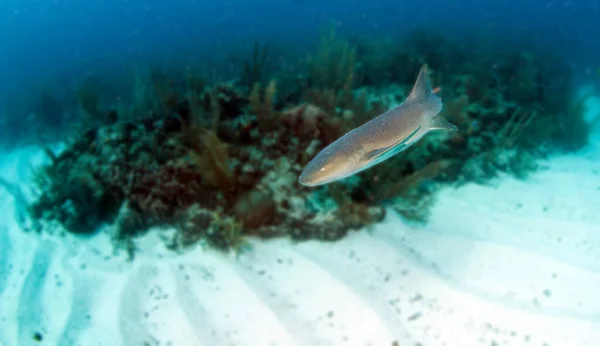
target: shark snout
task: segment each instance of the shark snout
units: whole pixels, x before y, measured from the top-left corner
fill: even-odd
[[[325,160],[321,157],[317,156],[305,167],[298,180],[302,185],[309,186],[315,186],[325,184],[338,179],[343,169],[342,165],[336,164],[338,159],[331,159]]]
[[[298,180],[300,184],[307,186],[315,186],[320,185],[325,183],[327,175],[324,174],[325,168],[323,167],[306,167],[300,176]]]

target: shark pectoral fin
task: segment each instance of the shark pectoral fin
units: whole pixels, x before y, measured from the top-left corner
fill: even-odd
[[[365,154],[365,159],[370,160],[376,160],[373,162],[380,162],[402,151],[408,147],[412,142],[413,137],[424,127],[419,126],[405,137],[401,139],[397,142],[392,145],[385,147],[374,149]]]
[[[371,160],[374,158],[391,149],[391,147],[384,147],[386,148],[375,149],[368,152],[365,156],[365,157],[367,160]]]
[[[438,116],[432,120],[429,126],[429,130],[446,130],[452,132],[457,131],[458,129],[455,125],[447,121],[447,120],[440,116]]]
[[[366,157],[370,162],[368,165],[368,167],[379,163],[391,157],[404,150],[407,146],[403,144],[398,144],[393,146],[385,148],[373,150],[366,155]]]

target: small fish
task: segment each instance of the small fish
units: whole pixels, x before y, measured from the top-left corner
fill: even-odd
[[[410,94],[403,103],[371,120],[346,134],[319,152],[307,165],[299,177],[299,183],[308,186],[315,186],[325,184],[351,176],[385,160],[404,150],[432,130],[442,130],[455,131],[456,127],[438,115],[442,108],[442,100],[432,91],[426,64],[421,69],[416,81]]]

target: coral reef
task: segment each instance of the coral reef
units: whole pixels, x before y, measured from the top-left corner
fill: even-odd
[[[203,240],[211,247],[224,249],[240,247],[244,235],[270,237],[289,234],[294,239],[337,239],[349,231],[382,219],[384,211],[379,207],[347,202],[342,208],[320,211],[306,202],[312,190],[300,188],[296,181],[303,162],[309,158],[302,141],[314,141],[314,134],[326,121],[325,114],[313,106],[301,106],[278,112],[273,109],[271,100],[275,85],[271,83],[263,94],[257,86],[243,102],[253,114],[237,113],[239,108],[231,103],[240,102],[240,98],[227,96],[236,92],[221,84],[196,96],[202,101],[202,108],[192,107],[188,97],[166,102],[163,112],[140,120],[115,122],[90,129],[58,154],[48,151],[51,163],[37,172],[36,179],[41,195],[30,207],[33,218],[58,221],[69,232],[84,234],[96,233],[102,223],[111,224],[114,229],[111,233],[118,243],[126,242],[136,235],[153,227],[173,226],[180,230],[170,244],[178,248]],[[279,127],[273,129],[274,118]],[[295,139],[290,133],[299,133]],[[235,114],[223,112],[229,109]]]
[[[242,249],[245,236],[337,240],[348,232],[382,220],[389,205],[409,220],[425,221],[439,187],[470,182],[485,183],[502,171],[523,178],[537,167],[537,161],[555,150],[575,150],[585,145],[589,129],[583,118],[583,102],[573,102],[568,66],[542,52],[525,53],[507,48],[492,52],[468,49],[460,42],[450,42],[434,32],[420,29],[392,46],[402,50],[381,49],[385,43],[358,40],[354,42],[337,36],[334,30],[326,31],[316,52],[303,61],[304,75],[266,74],[264,67],[269,60],[267,48],[256,45],[237,82],[209,84],[188,72],[177,76],[156,70],[137,77],[131,102],[100,106],[96,89],[84,83],[78,93],[81,108],[93,121],[57,153],[47,150],[51,161],[35,173],[38,196],[29,209],[41,228],[49,223],[58,223],[71,233],[92,234],[106,226],[116,243],[135,253],[132,238],[152,228],[176,228],[174,236],[166,240],[171,249],[181,249],[200,242],[219,249]],[[319,150],[349,130],[404,100],[422,63],[428,63],[444,103],[443,115],[460,128],[457,134],[431,134],[401,154],[349,179],[314,189],[301,186],[296,180],[302,168]]]

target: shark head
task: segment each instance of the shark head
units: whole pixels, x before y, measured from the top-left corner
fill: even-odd
[[[345,178],[365,169],[369,159],[366,155],[365,149],[357,143],[348,143],[340,147],[339,142],[334,142],[324,149],[309,162],[299,177],[299,182],[306,186],[316,186],[325,184]]]
[[[360,166],[360,162],[354,165],[344,155],[336,155],[336,151],[323,150],[312,160],[307,165],[299,177],[299,181],[302,185],[309,186],[316,186],[326,184],[330,182],[338,180],[350,175]]]

